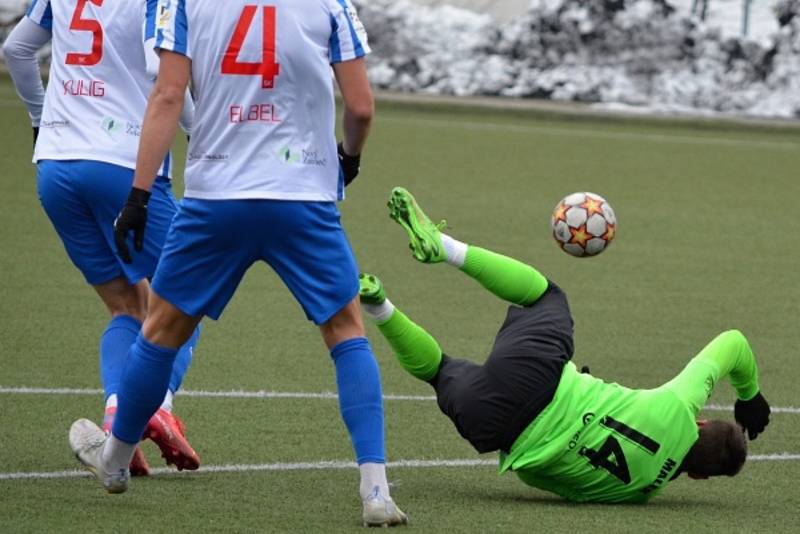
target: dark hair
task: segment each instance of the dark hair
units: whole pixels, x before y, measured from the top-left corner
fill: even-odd
[[[710,420],[699,428],[699,437],[688,453],[684,463],[684,470],[696,475],[707,476],[733,476],[739,473],[745,462],[747,454],[747,443],[742,430],[737,424],[728,421],[718,420]]]

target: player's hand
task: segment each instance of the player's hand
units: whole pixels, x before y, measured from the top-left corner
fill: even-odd
[[[347,186],[358,176],[360,169],[360,155],[350,156],[344,150],[343,143],[340,142],[337,147],[340,165],[343,172],[345,186]]]
[[[132,263],[132,259],[126,241],[130,231],[134,231],[134,248],[139,253],[143,248],[145,230],[147,218],[147,206],[151,193],[145,190],[133,187],[126,202],[114,223],[114,235],[118,254],[123,261],[128,264]]]
[[[734,413],[736,421],[747,431],[750,440],[756,439],[757,435],[764,431],[765,427],[769,424],[770,407],[763,395],[759,392],[756,396],[747,401],[737,400],[734,406]]]
[[[33,142],[34,150],[38,139],[39,131],[39,127],[33,127]]]

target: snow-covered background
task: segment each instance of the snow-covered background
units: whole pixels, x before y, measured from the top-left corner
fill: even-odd
[[[708,0],[705,20],[700,20],[698,5],[704,0],[354,0],[369,32],[373,51],[369,62],[371,79],[380,89],[450,95],[484,95],[586,102],[609,108],[676,113],[714,113],[800,119],[800,0],[752,0],[748,36],[742,36],[743,0]],[[0,0],[0,40],[26,7],[28,0]]]

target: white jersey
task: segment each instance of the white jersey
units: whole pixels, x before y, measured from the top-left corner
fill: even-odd
[[[192,59],[192,78],[195,101],[195,119],[186,168],[186,197],[205,199],[248,199],[257,198],[314,201],[336,201],[344,196],[335,138],[335,106],[331,64],[360,58],[369,52],[365,31],[350,0],[225,0],[223,9],[219,0],[159,0],[155,47],[184,55]]]
[[[155,24],[156,1],[138,0],[34,0],[26,16],[52,33],[52,52],[49,83],[47,87],[34,160],[94,160],[135,169],[142,121],[153,82],[147,74],[144,43],[145,21],[149,10],[152,29]],[[169,156],[158,174],[168,176],[172,173]]]

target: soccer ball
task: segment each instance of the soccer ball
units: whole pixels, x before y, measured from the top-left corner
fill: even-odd
[[[551,218],[551,225],[554,238],[563,251],[577,257],[595,256],[606,249],[615,237],[617,224],[615,213],[607,201],[602,197],[596,194],[587,192],[579,192],[567,196],[556,205]]]

